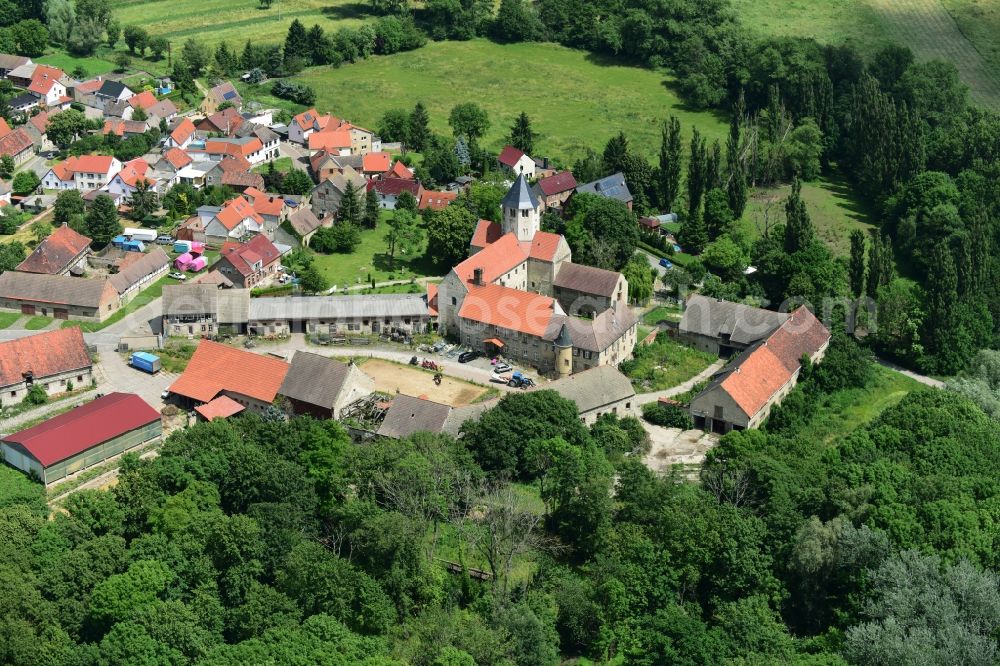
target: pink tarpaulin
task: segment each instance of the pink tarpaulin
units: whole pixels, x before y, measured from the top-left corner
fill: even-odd
[[[205,243],[201,242],[192,242],[191,247],[191,252],[194,254],[200,255],[204,254],[205,250]]]
[[[193,272],[197,272],[205,268],[207,264],[207,259],[202,256],[193,259],[187,266],[187,270]]]
[[[186,270],[188,266],[193,260],[193,256],[189,253],[184,253],[176,258],[174,262],[175,267],[181,270]]]

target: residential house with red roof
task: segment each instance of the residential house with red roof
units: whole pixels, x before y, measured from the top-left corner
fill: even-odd
[[[49,111],[42,111],[29,119],[22,127],[31,139],[36,150],[43,152],[56,149],[56,145],[47,138],[47,130],[49,118],[54,114]]]
[[[41,386],[48,396],[65,392],[73,386],[83,388],[92,382],[92,362],[79,326],[38,333],[13,340],[0,342],[0,401],[5,407],[19,403],[33,386]]]
[[[541,204],[543,213],[549,209],[559,210],[576,190],[577,182],[572,172],[567,170],[539,179],[531,188]]]
[[[27,87],[28,91],[40,96],[46,106],[51,107],[60,107],[72,100],[67,96],[67,89],[64,82],[65,74],[61,69],[45,65],[37,65],[33,73],[31,81]]]
[[[264,144],[255,136],[236,137],[210,138],[205,143],[205,153],[212,159],[220,159],[225,155],[235,155],[244,158],[253,166],[265,162],[269,153],[264,148]]]
[[[289,141],[295,142],[307,146],[309,137],[312,133],[322,131],[329,125],[340,125],[339,121],[328,114],[322,116],[317,112],[315,108],[311,108],[294,116],[289,126]]]
[[[414,171],[398,160],[393,165],[387,176],[403,179],[411,179],[415,178]]]
[[[8,156],[12,158],[16,166],[23,164],[34,155],[34,143],[27,130],[21,127],[8,132],[0,138],[0,156]]]
[[[242,193],[248,187],[264,188],[263,175],[252,172],[250,163],[240,155],[224,155],[222,159],[209,169],[203,171],[204,177],[203,185],[224,185]],[[214,164],[210,162],[197,162],[188,168],[192,169],[197,167],[203,170],[206,164]]]
[[[123,164],[122,168],[111,180],[106,187],[107,191],[119,204],[131,196],[138,190],[140,182],[145,182],[148,188],[157,191],[157,180],[152,176],[149,164],[143,158],[137,158]]]
[[[196,129],[200,132],[210,134],[217,133],[229,136],[235,135],[238,129],[246,122],[235,108],[230,107],[214,113],[196,124]]]
[[[146,121],[141,121],[118,119],[107,119],[104,124],[102,131],[102,135],[106,136],[110,134],[125,138],[141,135],[148,131],[148,126]]]
[[[535,177],[536,164],[534,160],[522,151],[510,145],[504,147],[498,156],[497,161],[501,168],[514,175],[523,175],[529,179]]]
[[[177,121],[169,133],[165,144],[167,148],[177,148],[184,149],[188,148],[195,137],[196,128],[189,118],[185,117]]]
[[[150,121],[158,125],[162,121],[170,122],[174,120],[179,112],[179,110],[171,100],[167,99],[163,99],[158,101],[154,104],[145,110]]]
[[[492,354],[501,353],[507,358],[536,366],[540,371],[563,376],[602,365],[615,365],[629,357],[636,342],[637,322],[627,305],[628,285],[621,273],[573,264],[570,247],[562,236],[540,230],[541,204],[528,185],[523,173],[502,200],[502,223],[480,220],[470,246],[470,257],[453,268],[439,286],[432,301],[438,313],[438,331],[459,337],[463,345]]]
[[[6,462],[28,474],[32,474],[48,485],[126,452],[160,439],[162,435],[161,415],[138,395],[115,392],[104,396],[24,430],[5,436],[0,442],[0,449]]]
[[[256,235],[247,242],[232,247],[224,247],[219,259],[212,267],[212,271],[218,271],[232,282],[235,287],[248,288],[267,286],[280,272],[280,252],[265,235]]]
[[[352,154],[352,143],[351,134],[348,129],[336,129],[329,129],[311,133],[306,142],[311,154],[316,152],[323,151],[332,155],[339,155],[344,156]]]
[[[288,216],[290,212],[283,197],[272,194],[268,194],[255,187],[248,187],[243,193],[243,197],[249,201],[258,215],[263,219],[264,225],[263,233],[272,239],[277,229]]]
[[[456,199],[458,193],[455,191],[442,191],[424,190],[421,195],[418,201],[418,210],[430,210],[435,211],[444,209]]]
[[[237,240],[248,234],[261,232],[264,226],[263,218],[255,211],[251,203],[241,196],[227,202],[205,226],[205,233],[209,242],[218,244],[230,240]]]
[[[391,155],[386,152],[370,152],[363,155],[361,173],[369,178],[372,178],[384,175],[391,170]]]
[[[85,155],[81,156],[71,156],[51,168],[42,179],[43,188],[57,190],[74,189],[84,192],[104,188],[113,176],[121,171],[122,166],[121,162],[112,156],[102,155]]]
[[[68,226],[62,225],[39,243],[28,257],[17,266],[15,270],[28,273],[42,273],[52,275],[82,274],[89,256],[91,239],[75,231]]]
[[[808,308],[802,306],[789,315],[772,333],[750,346],[727,364],[691,402],[690,412],[697,428],[721,434],[758,427],[766,420],[772,408],[782,400],[796,384],[801,368],[801,360],[804,355],[815,364],[821,360],[829,345],[830,333]]]
[[[374,191],[378,197],[380,207],[385,209],[394,210],[399,197],[404,192],[408,192],[419,202],[420,198],[423,193],[423,187],[418,181],[393,177],[387,177],[371,181],[367,184],[368,191]]]
[[[140,93],[139,92],[126,100],[133,109],[141,108],[143,111],[147,111],[159,101],[151,91],[146,90]]]
[[[160,170],[165,170],[170,169],[176,172],[182,169],[193,162],[193,159],[184,151],[178,148],[169,148],[163,152],[161,159],[156,163],[156,168]]]
[[[192,356],[184,372],[169,388],[170,393],[176,396],[183,402],[192,406],[207,404],[221,395],[228,397],[251,411],[261,412],[272,404],[289,370],[289,364],[276,358],[250,352],[207,340],[202,340]]]
[[[205,98],[200,107],[203,113],[210,114],[216,113],[220,106],[226,103],[231,104],[233,109],[238,113],[242,107],[242,98],[231,82],[226,81],[207,91]]]

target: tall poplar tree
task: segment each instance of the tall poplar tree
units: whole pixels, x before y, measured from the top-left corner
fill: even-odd
[[[855,229],[850,236],[850,247],[849,278],[851,291],[855,297],[860,297],[864,291],[865,285],[866,270],[865,257],[865,233],[859,229]]]
[[[868,253],[867,292],[869,297],[876,298],[879,288],[889,284],[894,276],[894,260],[892,247],[887,235],[876,233],[871,240]]]
[[[734,219],[739,219],[743,214],[748,198],[746,169],[741,154],[741,132],[743,120],[746,113],[744,95],[741,91],[731,119],[729,135],[727,141],[727,156],[728,178],[726,185],[730,210],[732,211]]]
[[[408,148],[419,152],[424,150],[430,144],[431,132],[429,126],[429,115],[426,108],[419,100],[410,114],[408,121]]]
[[[680,193],[682,151],[680,122],[676,117],[670,116],[669,120],[661,124],[661,144],[659,156],[658,183],[658,190],[661,208],[666,212],[673,212],[673,207]]]
[[[795,177],[792,186],[792,191],[785,204],[786,218],[784,246],[786,253],[791,254],[807,248],[814,241],[814,232],[810,218],[804,202],[801,198],[801,181]]]
[[[706,163],[706,155],[705,142],[697,128],[694,128],[690,145],[690,155],[687,184],[688,188],[688,218],[692,219],[699,215],[703,196],[705,191]]]

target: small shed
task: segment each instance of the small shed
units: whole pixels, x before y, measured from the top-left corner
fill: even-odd
[[[0,451],[7,463],[29,474],[35,475],[46,485],[103,462],[112,457],[162,437],[162,425],[159,413],[136,394],[112,393],[47,420],[38,425],[7,436],[0,440]]]

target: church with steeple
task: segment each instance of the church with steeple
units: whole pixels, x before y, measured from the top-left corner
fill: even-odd
[[[439,332],[458,339],[463,345],[490,355],[500,354],[514,362],[536,367],[541,373],[560,378],[598,365],[615,365],[630,357],[636,343],[637,321],[628,306],[628,283],[621,273],[573,263],[571,249],[563,236],[541,230],[542,205],[523,174],[519,174],[502,200],[500,223],[480,219],[470,245],[470,256],[451,270],[430,300],[438,312]]]

